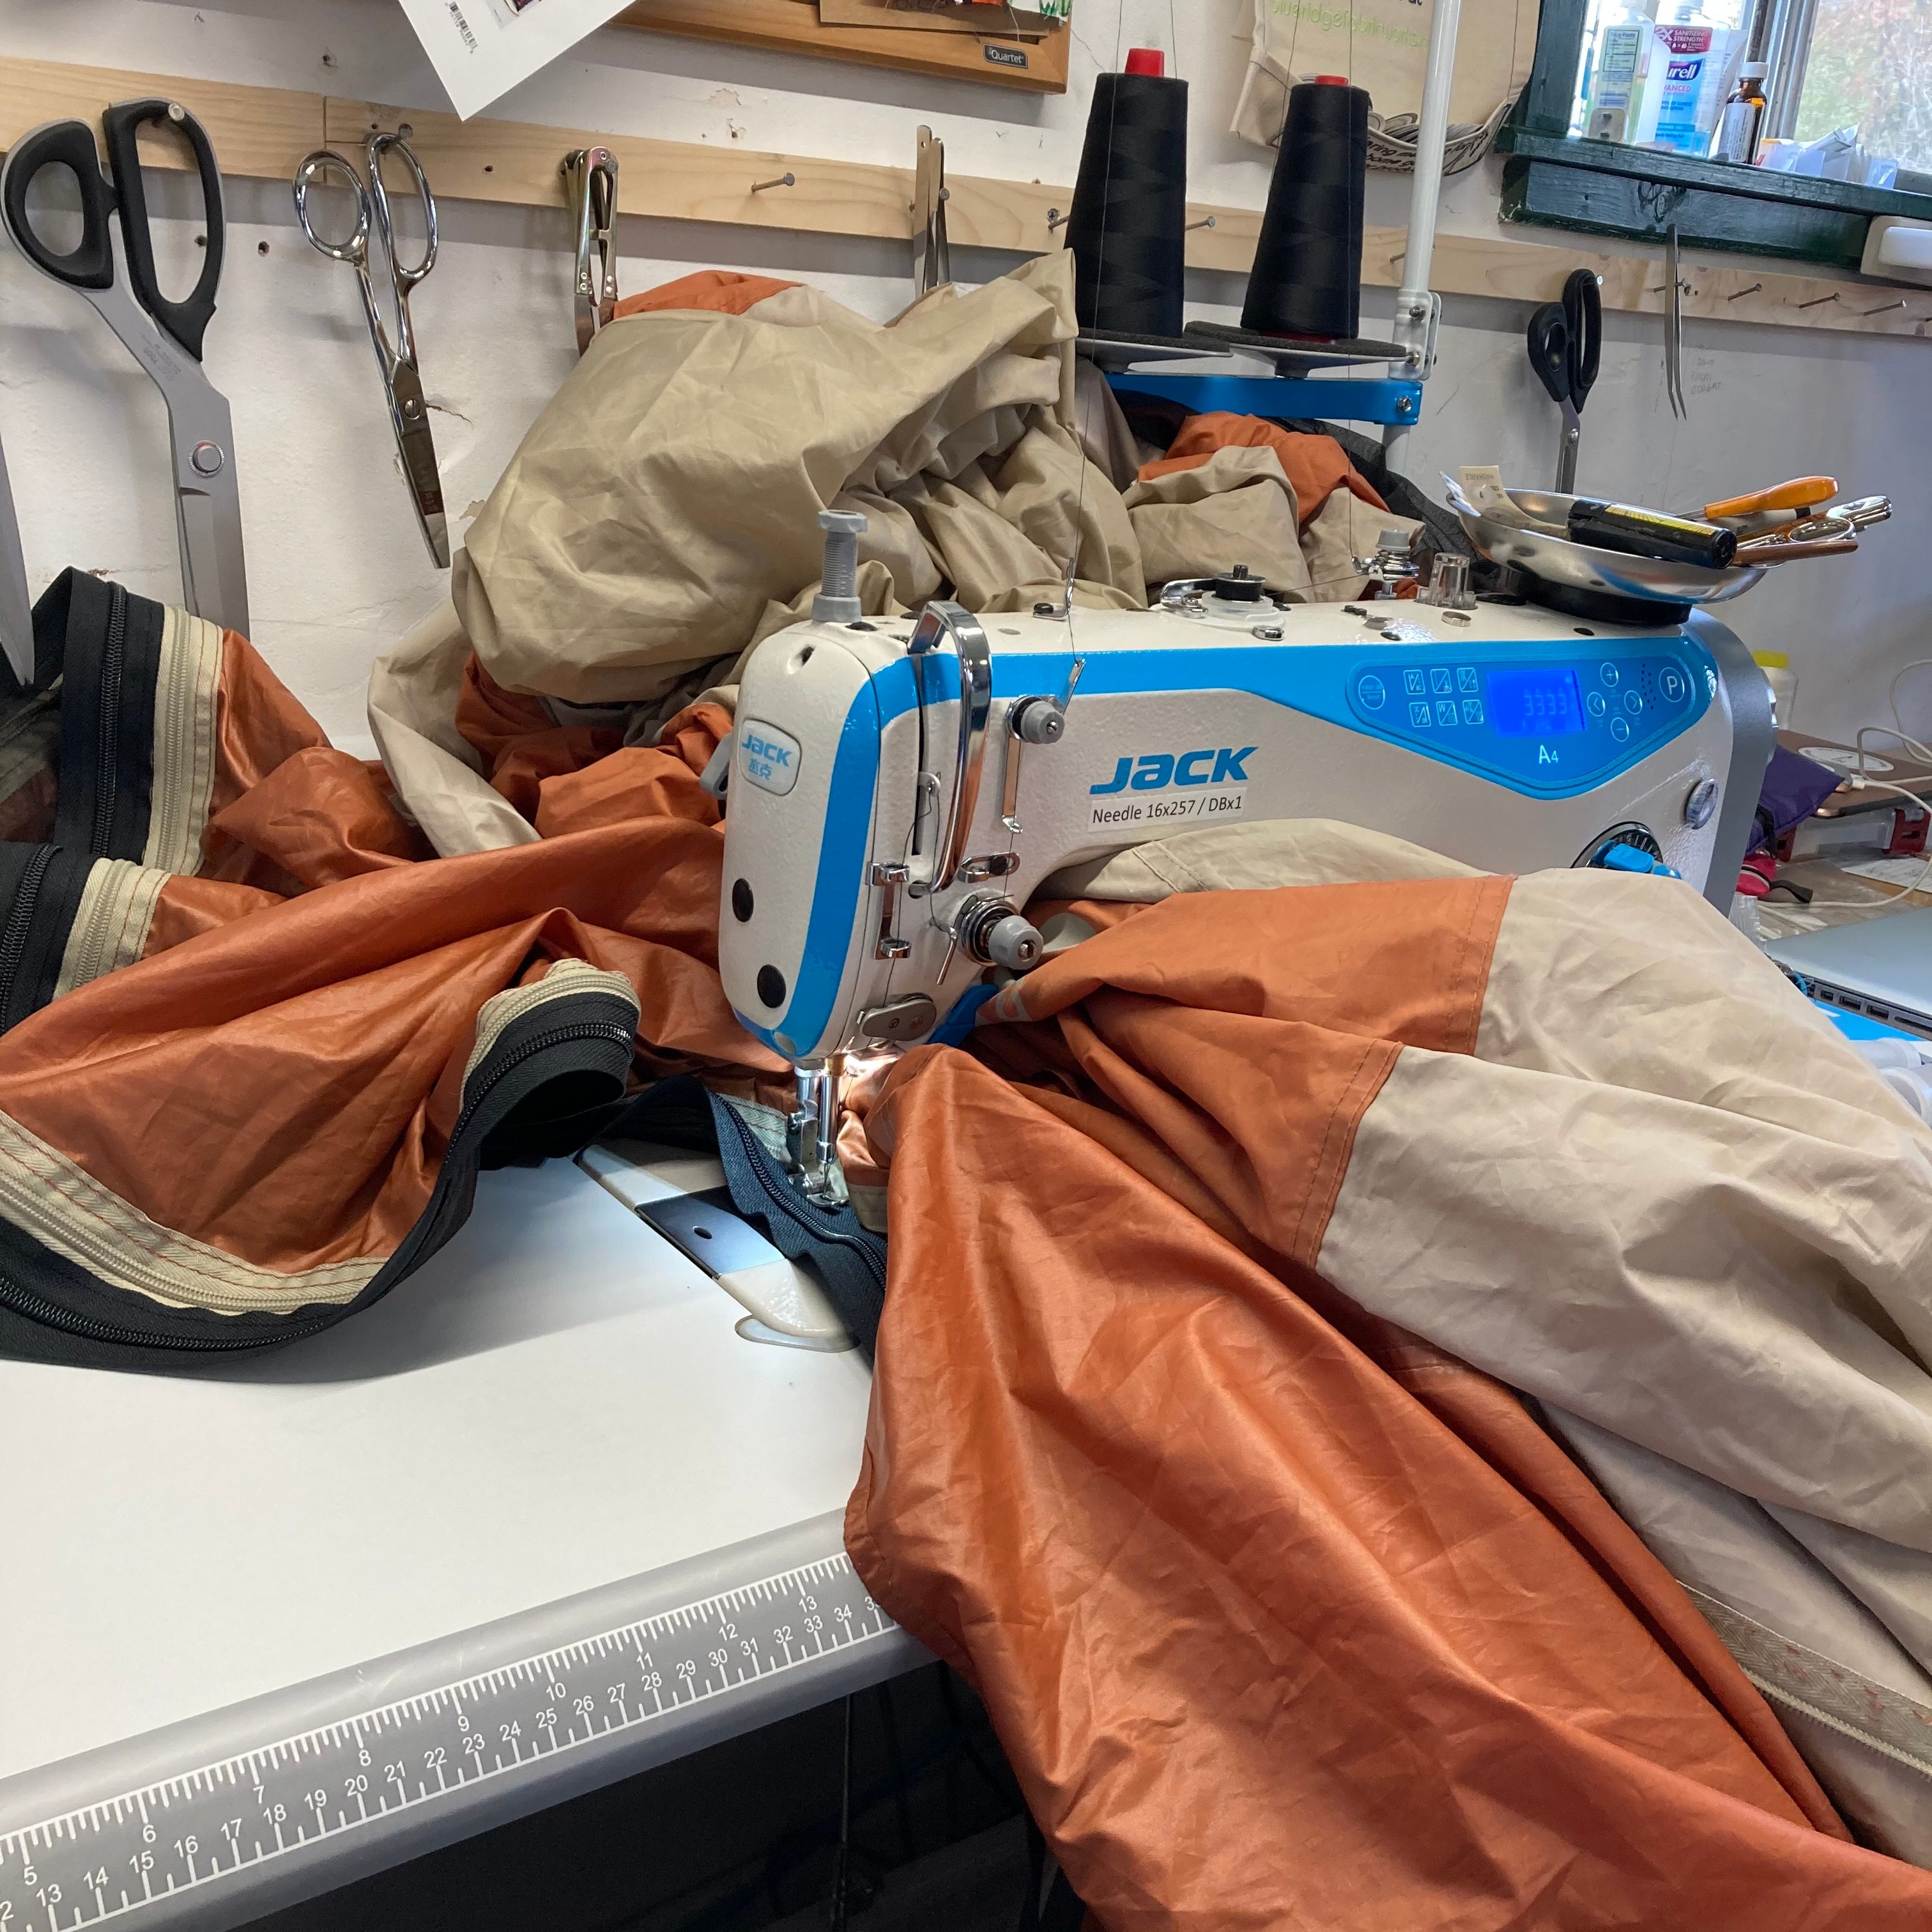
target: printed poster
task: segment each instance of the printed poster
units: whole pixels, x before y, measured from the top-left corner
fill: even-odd
[[[402,6],[460,116],[467,118],[560,56],[622,10],[628,0],[401,0]]]

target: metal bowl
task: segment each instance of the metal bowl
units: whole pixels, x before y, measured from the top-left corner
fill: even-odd
[[[1481,515],[1460,491],[1452,488],[1449,498],[1475,549],[1492,563],[1515,566],[1550,583],[1648,602],[1675,604],[1718,603],[1739,596],[1761,580],[1766,566],[1711,568],[1624,554],[1580,544],[1539,531],[1525,530]],[[1511,489],[1506,493],[1519,509],[1539,520],[1563,525],[1576,496],[1550,492]]]

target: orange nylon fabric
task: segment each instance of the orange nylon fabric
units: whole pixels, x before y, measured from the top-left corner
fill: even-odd
[[[614,320],[633,315],[666,310],[709,310],[740,315],[760,301],[798,284],[782,280],[718,270],[695,272],[648,292],[619,301],[614,311]]]
[[[1405,1044],[1466,1053],[1473,1048],[1489,958],[1508,895],[1508,880],[1486,876],[1450,880],[1407,880],[1268,891],[1182,894],[1147,909],[1007,986],[982,1012],[982,1021],[1058,1018],[1063,1040],[1094,1095],[1145,1126],[1270,1251],[1312,1265],[1346,1169],[1352,1133]],[[1240,1125],[1251,1122],[1256,1147],[1239,1144]]]
[[[1477,1380],[1437,1386],[1438,1414],[1343,1336],[1309,1298],[1333,1294],[1292,1262],[1264,1268],[1107,1148],[964,1052],[916,1049],[886,1082],[867,1121],[878,1159],[890,1167],[890,1280],[848,1546],[873,1595],[986,1697],[1031,1808],[1091,1916],[1105,1928],[1893,1928],[1924,1926],[1932,1876],[1844,1841],[1828,1805],[1753,1712],[1752,1742],[1724,1714],[1754,1696],[1666,1602],[1660,1642],[1648,1602],[1668,1582],[1574,1489],[1519,1483],[1526,1444]],[[1224,914],[1185,935],[1155,924],[1162,908],[1117,928],[1148,944],[1131,964],[1226,991],[1213,953],[1240,931]],[[1426,1359],[1408,1367],[1418,1395],[1436,1378]]]
[[[278,1270],[390,1251],[423,1210],[450,1124],[448,1096],[431,1101],[484,999],[518,982],[530,958],[578,958],[626,975],[640,994],[646,1065],[665,1071],[718,1064],[776,1072],[782,1064],[738,1027],[716,978],[714,930],[722,840],[715,830],[655,818],[433,864],[385,868],[254,913],[82,987],[14,1028],[0,1051],[0,1109],[161,1225]]]
[[[155,904],[142,956],[149,958],[216,928],[280,902],[278,896],[262,889],[178,874],[170,877],[162,887]]]
[[[1354,466],[1340,443],[1330,436],[1289,430],[1261,418],[1213,411],[1184,419],[1166,456],[1142,465],[1137,474],[1141,482],[1204,464],[1215,451],[1226,447],[1265,447],[1275,450],[1295,495],[1299,525],[1304,528],[1318,514],[1335,488],[1345,487],[1362,501],[1379,510],[1388,506]]]
[[[418,862],[434,856],[426,839],[398,812],[384,778],[363,761],[332,748],[317,747],[300,750],[212,818],[210,842],[219,841],[236,857],[243,849],[253,854],[246,875],[256,884],[267,884],[271,868],[280,868],[282,896],[364,872]]]

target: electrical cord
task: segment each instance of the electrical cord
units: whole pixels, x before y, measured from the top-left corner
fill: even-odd
[[[1906,754],[1932,764],[1932,748],[1904,730],[1898,700],[1899,684],[1912,670],[1932,668],[1932,657],[1912,661],[1899,668],[1888,686],[1888,703],[1893,723],[1861,727],[1855,735],[1855,746],[1861,760],[1876,754],[1868,752],[1865,742],[1868,733],[1882,733],[1894,738]],[[1808,908],[1851,910],[1868,915],[1882,910],[1897,901],[1924,890],[1932,883],[1932,850],[1929,850],[1919,874],[1911,884],[1876,900],[1826,900],[1813,897]],[[1922,810],[1932,809],[1932,803],[1920,794],[1859,770],[1847,774],[1844,782],[1855,791],[1873,789],[1892,793]]]
[[[1881,910],[1900,899],[1924,890],[1932,878],[1932,851],[1928,853],[1918,878],[1910,885],[1876,901],[1811,898],[1807,909],[1824,908],[1850,910],[1869,914]],[[1845,782],[1854,791],[1874,789],[1894,794],[1922,810],[1927,808],[1927,800],[1905,788],[1858,772],[1849,776]]]

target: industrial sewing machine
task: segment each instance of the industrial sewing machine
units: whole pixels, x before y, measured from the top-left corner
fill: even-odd
[[[1594,865],[1676,872],[1727,912],[1773,741],[1768,684],[1733,634],[1704,616],[1633,625],[1586,621],[1529,604],[1445,608],[1394,599],[1350,605],[1286,604],[1246,573],[1168,588],[1160,609],[1126,613],[1036,605],[1030,615],[976,615],[943,602],[907,619],[864,620],[850,594],[854,519],[828,516],[826,590],[808,621],[766,639],[743,672],[730,763],[718,958],[725,992],[746,1027],[801,1066],[802,1109],[830,1139],[826,1058],[852,1048],[920,1042],[965,1022],[996,969],[1022,973],[1038,962],[1042,941],[1023,910],[1042,882],[1072,863],[1188,830],[1287,818],[1328,817],[1390,833],[1496,872]]]

